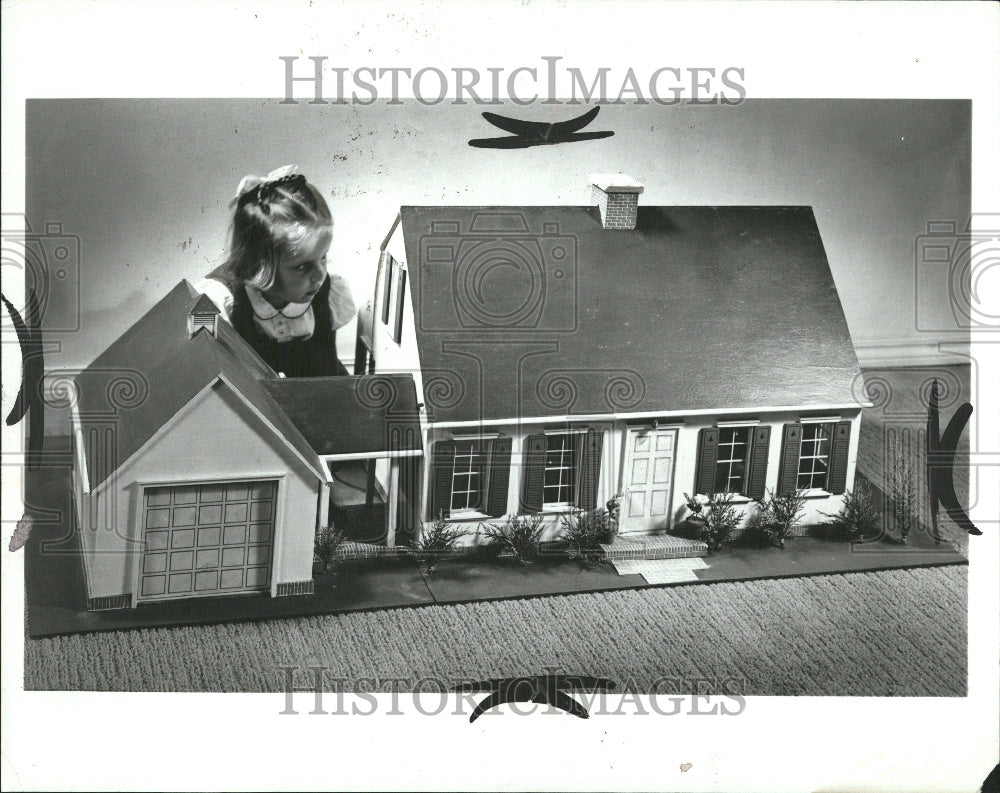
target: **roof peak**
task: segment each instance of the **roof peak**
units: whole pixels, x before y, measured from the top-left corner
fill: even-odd
[[[188,314],[198,314],[202,315],[209,314],[219,314],[221,313],[218,307],[207,294],[201,293],[193,301],[188,310]]]

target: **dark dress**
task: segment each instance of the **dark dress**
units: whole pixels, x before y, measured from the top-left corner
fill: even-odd
[[[347,375],[347,370],[337,357],[333,324],[329,300],[331,280],[328,276],[312,301],[312,309],[314,313],[314,332],[310,338],[279,342],[266,335],[255,322],[252,308],[244,286],[240,285],[231,289],[233,296],[233,307],[231,321],[234,328],[275,371],[289,377],[305,377]]]

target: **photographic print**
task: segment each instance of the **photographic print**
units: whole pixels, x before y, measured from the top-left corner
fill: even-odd
[[[893,752],[849,721],[850,702],[901,718],[916,698],[952,716],[982,688],[969,643],[982,626],[982,588],[995,585],[996,517],[991,515],[991,366],[975,347],[995,329],[995,299],[983,261],[995,252],[997,215],[979,194],[979,100],[959,95],[757,96],[752,70],[739,61],[593,59],[529,48],[519,60],[347,61],[326,47],[262,53],[266,86],[221,96],[30,92],[23,97],[23,197],[4,204],[4,416],[23,442],[17,464],[23,499],[5,536],[23,582],[23,666],[13,683],[30,702],[45,692],[72,701],[212,711],[201,731],[237,721],[310,733],[298,752],[332,729],[346,745],[381,730],[413,768],[426,768],[414,727],[484,751],[490,730],[515,728],[578,752],[613,727],[613,750],[627,759],[696,723],[692,737],[718,730],[724,744],[670,758],[668,777],[637,764],[626,787],[711,790],[702,765],[754,780],[762,755],[743,742],[772,704],[811,720],[817,744],[855,734],[877,758]],[[367,745],[341,778],[309,769],[265,775],[274,787],[349,785],[380,752]],[[490,784],[585,787],[615,778],[549,772]],[[830,776],[844,790],[882,777],[871,769]],[[438,778],[443,787],[473,784],[457,764]],[[777,787],[821,784],[792,771]],[[393,31],[424,29],[419,14]],[[507,7],[505,19],[541,12]]]

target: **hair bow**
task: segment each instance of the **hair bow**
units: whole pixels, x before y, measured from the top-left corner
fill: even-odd
[[[243,177],[238,186],[236,193],[230,203],[233,206],[243,195],[252,190],[257,189],[271,183],[276,182],[286,177],[297,175],[299,171],[298,165],[291,164],[273,170],[265,176],[249,175]]]

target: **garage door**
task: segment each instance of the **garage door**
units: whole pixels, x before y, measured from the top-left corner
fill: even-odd
[[[139,601],[208,596],[265,590],[269,586],[275,515],[276,481],[262,482],[232,482],[182,486],[145,488],[143,509],[145,544],[141,567]]]

